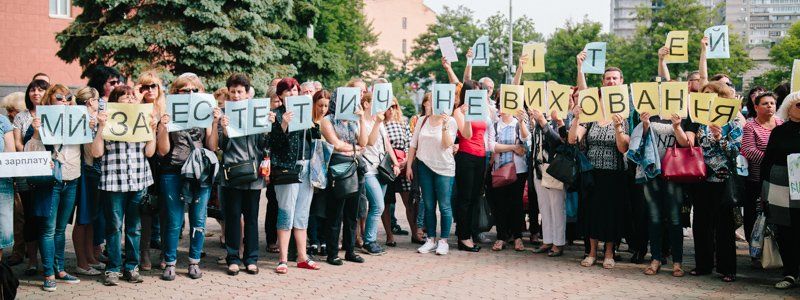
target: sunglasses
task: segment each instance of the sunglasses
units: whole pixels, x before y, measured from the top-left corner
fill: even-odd
[[[118,85],[121,82],[118,80],[111,80],[113,81],[108,81],[108,84],[112,86]]]
[[[391,105],[390,108],[393,109],[397,109],[400,107],[397,105]]]
[[[198,93],[199,91],[200,90],[196,88],[192,89],[188,89],[189,88],[185,89],[180,89],[177,91],[181,94]]]
[[[73,95],[71,94],[64,95],[56,93],[54,96],[57,101],[61,101],[65,102],[70,101],[73,97]]]
[[[144,92],[149,90],[158,88],[158,85],[156,84],[152,84],[148,85],[142,85],[139,89],[139,91],[143,93]]]

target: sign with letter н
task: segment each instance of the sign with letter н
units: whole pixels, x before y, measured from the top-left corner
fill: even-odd
[[[374,115],[384,112],[388,109],[394,97],[391,83],[378,83],[373,86],[372,96],[372,100],[371,113]]]
[[[108,117],[103,133],[103,139],[110,141],[133,142],[144,142],[154,140],[154,134],[150,126],[153,109],[153,103],[142,104],[114,103],[110,102],[106,106],[106,110]]]
[[[670,119],[673,114],[677,114],[682,118],[687,118],[687,106],[689,93],[688,88],[688,83],[684,82],[663,82],[660,87],[661,100],[660,115],[661,119]]]
[[[508,114],[513,116],[519,111],[524,109],[523,105],[524,103],[524,85],[517,85],[501,84],[500,95],[500,104],[502,113]]]
[[[452,115],[454,103],[456,97],[455,92],[456,88],[455,84],[435,84],[434,89],[432,95],[433,113],[438,115],[439,114],[443,114]]]
[[[583,73],[590,74],[603,74],[605,70],[606,58],[606,50],[607,44],[604,42],[592,42],[585,45],[584,51],[586,51],[586,57],[583,62],[581,68]]]
[[[167,125],[168,132],[180,131],[192,128],[207,128],[212,126],[213,118],[213,109],[217,104],[212,94],[200,93],[193,93],[189,94],[175,94],[166,96],[167,108],[167,113],[170,117],[170,121]]]
[[[52,158],[50,151],[33,151],[31,152],[0,152],[0,178],[24,177],[33,176],[45,176],[54,174],[51,166]],[[37,113],[39,109],[46,106],[37,107]]]
[[[689,31],[670,31],[667,36],[666,42],[665,46],[668,47],[669,51],[668,55],[664,58],[666,63],[688,63],[688,43]]]
[[[294,115],[288,126],[288,131],[291,132],[311,128],[313,122],[312,117],[313,101],[310,95],[301,95],[299,96],[294,96],[286,98],[286,104],[287,112],[291,111]]]
[[[39,105],[36,110],[41,122],[41,126],[39,130],[41,141],[46,145],[64,144],[65,145],[84,144],[91,143],[93,139],[92,131],[89,125],[90,119],[86,106],[70,105]]]
[[[271,131],[271,124],[269,120],[270,106],[270,99],[266,98],[255,99],[235,101],[225,101],[225,116],[227,116],[229,124],[226,128],[229,137],[231,138],[269,132]]]
[[[488,90],[466,90],[465,93],[465,100],[467,107],[465,114],[465,121],[474,122],[485,122],[488,118]]]
[[[471,63],[472,66],[477,67],[484,67],[489,65],[489,59],[490,55],[489,46],[490,44],[488,36],[482,36],[478,38],[472,48],[473,56]]]

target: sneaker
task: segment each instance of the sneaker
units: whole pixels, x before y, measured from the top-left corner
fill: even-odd
[[[104,275],[103,282],[104,285],[109,286],[117,286],[119,281],[119,277],[122,275],[118,272],[106,271]]]
[[[167,266],[160,278],[163,280],[167,281],[171,281],[175,279],[176,277],[175,265],[168,265]]]
[[[80,283],[80,279],[74,276],[67,273],[65,273],[65,275],[59,278],[57,275],[56,278],[59,281],[70,284],[75,284]]]
[[[219,257],[218,256],[217,263],[219,265],[227,265],[227,262],[226,255],[224,255]]]
[[[56,281],[51,279],[45,279],[43,283],[42,288],[45,291],[52,292],[56,291],[57,285]]]
[[[95,269],[98,270],[105,270],[106,266],[107,265],[103,263],[98,261],[98,263],[96,264],[89,264],[90,267]]]
[[[378,256],[379,255],[383,255],[385,252],[377,243],[374,242],[365,244],[362,248],[362,252],[366,254]]]
[[[98,261],[106,263],[109,261],[108,257],[102,252],[98,255],[97,259]],[[92,267],[94,267],[93,265]]]
[[[435,242],[433,238],[428,238],[422,246],[417,249],[417,252],[425,254],[425,253],[429,253],[435,249],[437,248],[436,242]]]
[[[438,255],[444,255],[448,254],[449,250],[449,246],[446,239],[441,239],[437,242],[437,246],[435,252]]]
[[[202,277],[202,272],[200,269],[198,264],[190,264],[188,268],[188,274],[191,279],[198,279]]]
[[[80,267],[76,266],[75,271],[76,274],[88,276],[97,276],[103,273],[90,266],[88,269],[84,269]]]
[[[139,274],[138,269],[138,267],[132,270],[128,271],[124,271],[122,279],[127,281],[131,283],[139,283],[143,282],[143,277]]]

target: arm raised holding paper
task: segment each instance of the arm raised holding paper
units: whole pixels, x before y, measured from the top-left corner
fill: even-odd
[[[103,134],[107,119],[107,111],[100,111],[97,115],[97,122],[98,126],[97,132],[93,141],[91,145],[91,152],[94,158],[98,158],[104,156],[105,144],[103,138]]]
[[[215,152],[218,148],[218,143],[219,137],[217,133],[220,120],[222,116],[222,112],[219,107],[215,107],[212,112],[213,121],[211,127],[206,129],[206,135],[205,144],[208,149]],[[270,112],[270,123],[273,123],[275,116],[274,112]]]
[[[583,50],[576,56],[577,68],[576,85],[579,91],[582,90],[587,89],[587,86],[584,74],[582,70],[582,67],[583,63],[587,56],[587,51]]]
[[[469,80],[471,80],[472,70],[472,60],[474,56],[474,54],[472,48],[469,48],[466,55],[467,61],[466,59],[466,64],[463,76],[463,81],[465,82]]]
[[[669,53],[669,48],[666,46],[662,46],[658,51],[658,76],[662,78],[664,81],[668,82],[671,80],[670,77],[668,66],[665,60],[665,58]]]
[[[519,85],[521,81],[522,73],[523,75],[523,70],[522,66],[527,62],[528,58],[527,54],[521,54],[518,61],[518,66],[516,69],[513,80],[512,84],[515,85]]]
[[[453,70],[450,62],[444,57],[442,57],[442,65],[444,68],[448,76],[449,82],[453,84],[456,84],[461,83],[460,82]]]
[[[581,106],[577,104],[572,107],[573,120],[572,120],[568,135],[568,144],[576,144],[583,139],[586,133],[586,128],[581,124],[579,124],[580,116],[582,110]]]
[[[705,86],[709,81],[707,66],[707,48],[709,44],[709,38],[704,36],[701,40],[700,51],[700,57],[698,63],[699,72],[700,78],[700,87]]]

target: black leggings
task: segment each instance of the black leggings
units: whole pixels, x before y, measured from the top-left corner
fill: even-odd
[[[457,191],[454,206],[454,210],[456,221],[456,234],[459,240],[470,240],[475,233],[474,224],[473,209],[479,199],[480,199],[485,172],[485,157],[481,157],[461,152],[455,154],[456,170],[456,181]]]
[[[755,223],[758,203],[761,192],[761,182],[757,181],[745,180],[745,196],[742,204],[744,213],[743,214],[743,219],[745,235],[748,243],[750,243],[752,237],[751,235]]]
[[[725,183],[706,182],[697,185],[694,207],[693,224],[692,228],[695,243],[696,269],[701,272],[711,272],[715,266],[718,273],[726,275],[736,275],[736,256],[733,209],[729,199],[724,196]]]
[[[326,215],[328,230],[326,238],[327,242],[327,254],[329,258],[337,257],[338,252],[339,236],[342,229],[342,225],[344,222],[344,227],[342,248],[349,254],[354,253],[356,220],[359,207],[359,195],[357,194],[350,197],[344,198],[334,196],[328,197],[326,205]],[[329,189],[328,193],[332,193],[332,189]]]
[[[495,204],[495,216],[497,231],[497,240],[509,240],[521,238],[525,220],[522,197],[525,183],[527,179],[527,173],[518,173],[516,181],[509,185],[493,189]]]
[[[277,223],[278,209],[277,198],[273,184],[268,184],[265,190],[265,195],[267,199],[267,204],[265,218],[264,231],[265,229],[266,240],[268,245],[277,245]]]
[[[34,203],[33,194],[29,191],[19,191],[21,202],[23,206],[24,219],[23,232],[24,242],[34,242],[39,240],[40,234],[40,227],[43,221],[41,217],[34,216]]]

